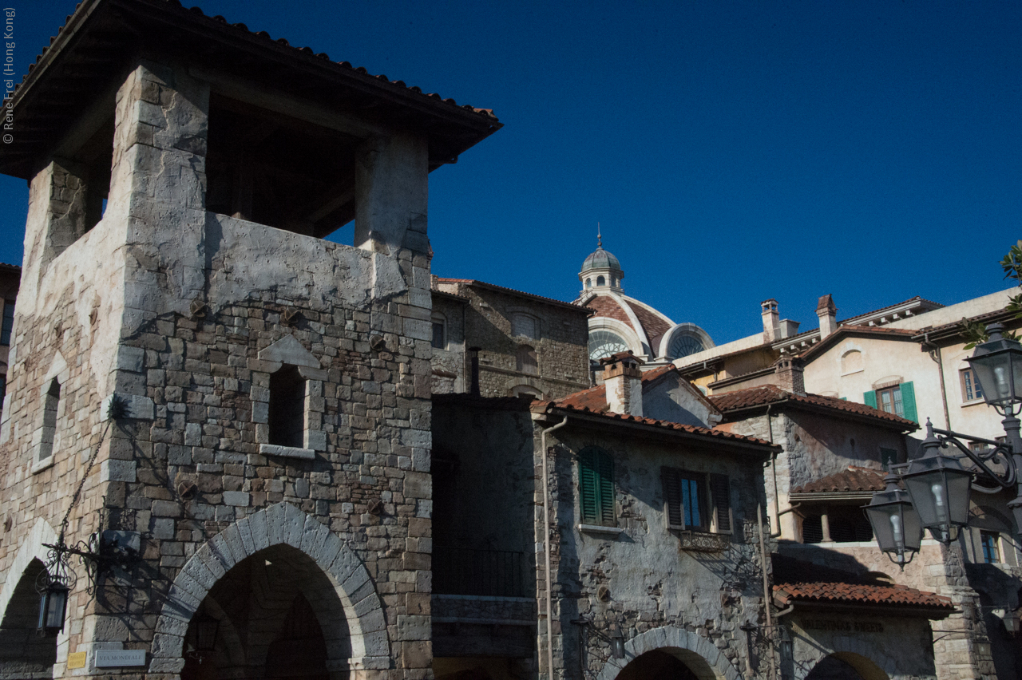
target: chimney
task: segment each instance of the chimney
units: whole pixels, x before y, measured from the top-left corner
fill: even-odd
[[[804,382],[804,361],[799,357],[794,355],[782,354],[780,358],[774,363],[777,386],[791,393],[804,396],[806,393]]]
[[[643,417],[641,373],[641,361],[629,351],[615,354],[602,360],[604,367],[603,377],[608,405],[611,412]]]
[[[837,327],[836,316],[837,309],[830,294],[820,297],[816,311],[820,321],[820,340],[824,339],[836,331]]]
[[[769,299],[761,303],[764,334],[764,342],[772,342],[780,337],[780,324],[777,299]]]

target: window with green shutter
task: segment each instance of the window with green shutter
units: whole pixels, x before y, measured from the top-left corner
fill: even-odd
[[[877,408],[877,397],[875,391],[869,391],[864,393],[864,404],[873,408]]]
[[[918,423],[919,422],[913,383],[911,382],[905,382],[900,385],[901,398],[903,409],[903,417]]]
[[[610,526],[616,525],[613,471],[614,466],[612,457],[605,451],[596,447],[588,447],[580,452],[579,457],[580,506],[581,524]]]
[[[729,477],[725,474],[710,474],[710,487],[714,516],[714,528],[717,533],[732,533],[732,522]]]

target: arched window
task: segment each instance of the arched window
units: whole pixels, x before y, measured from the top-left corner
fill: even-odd
[[[533,375],[538,374],[538,364],[536,352],[534,348],[527,345],[523,345],[518,348],[516,355],[516,367],[519,372]]]
[[[531,397],[535,399],[542,399],[543,396],[541,391],[533,387],[525,385],[514,386],[510,391],[510,395],[520,397]]]
[[[592,287],[592,279],[588,277],[585,281],[585,288],[588,289]]]
[[[667,354],[669,358],[675,359],[703,351],[705,349],[702,342],[695,336],[688,333],[675,333],[671,340]]]
[[[597,277],[597,286],[601,286],[605,285],[605,277],[601,275]]]
[[[612,331],[604,330],[596,330],[589,333],[589,353],[591,361],[597,361],[602,358],[608,357],[618,352],[627,351],[629,347],[623,338]]]
[[[512,332],[514,336],[523,336],[532,339],[538,339],[538,331],[539,325],[536,318],[527,314],[517,313],[512,316]]]
[[[850,350],[841,356],[841,374],[847,374],[857,372],[864,370],[864,364],[861,351],[857,350]]]
[[[53,378],[50,382],[43,397],[43,415],[39,447],[36,460],[37,464],[50,459],[55,451],[59,448],[59,435],[57,427],[59,415],[61,392],[61,386],[57,379]]]

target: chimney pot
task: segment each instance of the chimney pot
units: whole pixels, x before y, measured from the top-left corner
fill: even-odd
[[[636,357],[630,351],[616,354],[601,360],[604,365],[603,378],[609,410],[615,413],[630,415],[639,417],[643,416],[641,369],[642,361]]]
[[[818,299],[817,314],[820,320],[820,332],[821,340],[834,333],[837,329],[836,315],[837,309],[830,294],[827,294]]]
[[[762,310],[763,328],[765,342],[772,342],[781,337],[780,328],[780,323],[778,307],[778,303],[776,299],[768,299],[761,303]]]

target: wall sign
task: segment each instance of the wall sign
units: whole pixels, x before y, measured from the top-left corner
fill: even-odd
[[[139,666],[144,666],[146,654],[145,650],[112,650],[100,649],[94,651],[95,659],[95,668],[101,668]]]
[[[84,668],[86,664],[87,652],[77,652],[73,653],[70,653],[67,658],[67,669],[77,669]]]

